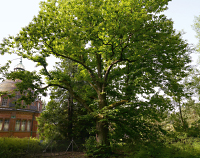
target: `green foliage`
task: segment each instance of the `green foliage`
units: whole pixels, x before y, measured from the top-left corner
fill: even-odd
[[[170,114],[166,120],[165,125],[168,126],[173,125],[173,129],[171,131],[181,132],[188,133],[186,134],[190,137],[199,137],[200,123],[200,112],[199,103],[196,103],[192,100],[188,100],[187,102],[182,105],[181,109],[183,118],[183,123],[180,118],[180,113],[178,112],[174,112]]]
[[[182,123],[180,118],[180,114],[178,113],[172,113],[170,117],[171,122],[174,122],[172,123],[174,128],[177,132],[184,132],[189,128],[188,123],[185,117],[183,120],[185,122]]]
[[[19,158],[26,154],[28,153],[26,152],[32,152],[39,151],[43,149],[43,146],[40,144],[38,139],[32,138],[22,138],[0,137],[0,146],[1,148],[0,153],[0,157],[3,158],[12,158],[14,157]]]
[[[154,126],[162,117],[164,111],[171,108],[171,104],[169,104],[169,95],[179,99],[182,94],[183,88],[179,89],[180,82],[182,78],[187,76],[189,70],[190,56],[191,50],[186,42],[182,40],[181,33],[177,33],[173,28],[173,22],[160,12],[165,10],[167,5],[170,0],[157,1],[153,0],[146,1],[136,0],[91,0],[87,1],[83,0],[49,0],[41,3],[41,9],[37,17],[36,17],[14,37],[10,37],[4,40],[0,48],[1,54],[17,52],[18,55],[36,62],[41,68],[40,74],[28,72],[20,73],[16,72],[8,74],[10,79],[18,78],[22,80],[22,84],[21,88],[25,88],[27,81],[29,88],[33,88],[35,96],[43,92],[49,87],[58,87],[67,91],[80,106],[85,109],[88,118],[92,118],[96,125],[91,124],[91,128],[96,127],[97,142],[106,146],[110,144],[110,137],[118,141],[127,137],[134,140],[135,139],[145,140],[150,139],[152,131],[160,131],[160,127]],[[55,69],[51,70],[46,69],[48,65],[47,58],[52,55],[60,59],[60,66],[56,65]],[[65,69],[70,65],[68,61],[71,61],[76,68],[76,73],[70,73],[69,69]],[[155,87],[159,88],[168,96],[164,97],[156,93]],[[41,75],[45,76],[47,86],[43,87]],[[55,124],[59,122],[57,119]]]
[[[9,71],[7,70],[11,67],[10,66],[11,61],[9,61],[3,66],[2,67],[0,63],[0,75],[1,73],[0,80],[6,79],[5,78],[5,77]]]
[[[103,145],[99,145],[97,142],[95,137],[94,136],[90,136],[86,141],[84,145],[86,149],[86,153],[88,157],[104,158],[107,158],[111,156],[112,154],[110,146]]]
[[[131,158],[152,158],[150,157],[157,158],[198,158],[200,155],[200,150],[199,152],[200,146],[200,138],[188,137],[187,138],[187,134],[178,132],[173,132],[167,136],[161,137],[155,141],[142,142],[136,143],[126,143],[122,145],[119,144],[118,146],[114,148],[114,153],[120,157]]]
[[[69,107],[69,94],[64,90],[58,89],[60,88],[55,89],[51,91],[52,95],[51,96],[52,99],[48,103],[45,108],[45,109],[37,119],[38,123],[39,123],[38,128],[38,130],[40,134],[40,138],[43,140],[50,140],[54,139],[56,140],[65,139],[80,138],[84,139],[88,137],[89,137],[89,133],[92,125],[93,126],[94,126],[94,122],[91,117],[84,117],[87,113],[81,109],[83,108],[78,104],[72,104],[70,108],[69,110]],[[69,111],[70,109],[73,113],[70,119],[69,117]]]

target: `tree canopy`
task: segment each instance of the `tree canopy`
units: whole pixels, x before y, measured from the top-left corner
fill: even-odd
[[[159,87],[168,95],[176,94],[180,79],[186,76],[191,52],[186,41],[182,40],[181,33],[176,32],[173,28],[173,22],[162,14],[170,0],[124,0],[120,1],[116,0],[47,0],[47,2],[41,2],[39,14],[25,27],[14,37],[5,38],[1,46],[1,54],[8,53],[16,53],[21,56],[36,62],[38,66],[43,66],[38,75],[36,72],[13,72],[6,77],[23,79],[26,78],[26,84],[20,87],[25,88],[26,85],[34,89],[36,94],[41,93],[49,87],[54,86],[67,90],[70,95],[81,105],[85,108],[88,114],[93,117],[96,122],[96,137],[98,144],[109,145],[109,132],[113,130],[108,127],[115,126],[114,128],[119,130],[122,122],[127,122],[123,125],[128,125],[128,121],[135,119],[135,124],[126,127],[135,129],[137,136],[143,136],[137,132],[143,124],[138,122],[139,118],[142,120],[144,116],[148,119],[154,119],[158,120],[162,111],[170,107],[169,99],[156,93],[155,87]],[[66,59],[71,61],[76,68],[76,72],[73,76],[64,69],[57,67],[53,70],[47,70],[48,64],[46,58],[52,55],[59,58],[62,64]],[[41,81],[41,75],[45,76],[46,81],[45,84]],[[131,136],[126,129],[126,135]]]

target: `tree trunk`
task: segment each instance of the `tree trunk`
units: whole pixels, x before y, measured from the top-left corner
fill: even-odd
[[[96,139],[99,144],[100,145],[104,145],[109,146],[110,144],[109,139],[109,135],[108,122],[106,121],[102,121],[102,119],[106,119],[105,116],[104,116],[101,114],[99,114],[96,121],[96,128],[97,132],[96,135]],[[99,94],[99,109],[100,109],[104,108],[107,104],[106,99],[106,93],[101,93],[103,94]]]
[[[108,123],[104,122],[100,121],[102,120],[97,119],[96,126],[97,131],[96,138],[97,141],[99,145],[104,145],[108,146],[110,145],[109,138],[109,134]]]
[[[179,110],[181,122],[183,127],[184,131],[186,131],[186,126],[182,115],[182,111],[180,101],[180,97],[179,100]]]
[[[100,113],[97,117],[96,120],[96,128],[97,132],[96,135],[96,139],[99,145],[106,145],[108,148],[110,145],[109,139],[109,135],[108,122],[106,120],[102,121],[104,119],[106,119],[104,115]],[[98,79],[101,81],[99,82],[98,80],[97,84],[98,93],[99,105],[99,110],[100,110],[107,106],[107,104],[105,88],[103,85],[102,78],[102,59],[101,54],[96,54],[97,64]]]

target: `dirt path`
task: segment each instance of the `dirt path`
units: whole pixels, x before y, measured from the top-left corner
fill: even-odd
[[[66,152],[66,153],[64,152],[62,153],[56,153],[50,154],[52,153],[47,153],[40,155],[30,155],[27,157],[25,155],[25,158],[87,158],[85,157],[85,153],[81,152]]]
[[[52,157],[51,156],[47,158],[54,158],[54,157],[57,158],[85,158],[84,154],[85,156],[85,153],[81,152],[66,152],[68,153],[57,155],[56,155],[53,157]]]

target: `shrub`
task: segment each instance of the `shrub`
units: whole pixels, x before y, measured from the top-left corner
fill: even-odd
[[[89,137],[86,141],[84,145],[86,149],[86,153],[88,157],[102,158],[106,158],[110,157],[112,153],[111,150],[110,146],[103,145],[99,145],[97,142],[95,137],[94,136],[90,136],[92,137]]]
[[[40,151],[42,148],[41,144],[40,144],[38,139],[32,138],[19,138],[5,137],[1,137],[0,140],[0,157],[3,158],[11,158],[15,157],[16,158],[21,157],[29,152],[31,152]]]

